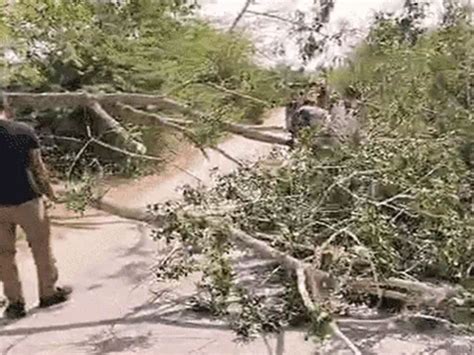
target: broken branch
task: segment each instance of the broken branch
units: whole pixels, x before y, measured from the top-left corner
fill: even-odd
[[[189,121],[163,117],[159,115],[134,108],[133,106],[155,106],[162,110],[172,110],[190,117],[204,117],[204,113],[194,110],[187,105],[164,96],[128,93],[112,94],[92,94],[85,92],[76,92],[74,93],[4,93],[3,95],[5,100],[9,106],[22,107],[32,107],[38,109],[47,109],[80,106],[89,107],[97,113],[108,126],[118,128],[113,119],[103,108],[103,105],[116,105],[139,118],[151,120],[169,128],[177,130],[184,134],[199,147],[201,146],[197,141],[192,133],[182,126],[189,125]],[[246,138],[272,144],[277,144],[287,146],[291,146],[291,139],[260,132],[261,128],[255,129],[249,126],[225,122],[223,125],[223,129],[231,133],[242,136]],[[205,154],[201,147],[201,151]]]
[[[268,102],[258,98],[242,93],[238,92],[234,90],[228,89],[222,86],[212,83],[206,82],[201,84],[212,88],[216,90],[221,91],[230,95],[239,97],[265,106],[266,107],[271,107],[271,104]]]
[[[235,28],[238,24],[244,15],[251,4],[252,2],[252,0],[246,0],[246,1],[243,7],[237,16],[234,20],[232,24],[229,29],[229,32],[233,32]]]
[[[324,271],[314,268],[309,264],[271,246],[264,242],[233,226],[228,226],[228,235],[231,241],[242,245],[267,258],[274,260],[287,270],[296,273],[298,289],[304,304],[308,311],[313,312],[318,310],[313,300],[322,300],[324,288],[335,283],[331,275]],[[428,284],[397,279],[389,279],[380,283],[369,279],[350,280],[348,284],[350,289],[379,296],[381,289],[383,297],[400,300],[408,304],[415,302],[419,305],[437,306],[441,302],[455,295],[455,290],[432,286]],[[138,209],[130,209],[118,207],[111,202],[100,202],[98,207],[108,212],[127,218],[145,222],[157,228],[161,228],[166,222],[165,216],[154,216]],[[361,354],[360,350],[355,345],[340,329],[333,320],[329,326],[334,335],[340,339],[351,349],[354,354]],[[205,218],[210,228],[222,228],[222,218],[207,218],[199,214],[195,214],[193,210],[182,210],[182,216]],[[410,296],[414,293],[422,296],[414,299]],[[443,297],[435,297],[437,303],[433,303],[433,295]],[[309,286],[311,294],[308,290]]]
[[[128,131],[105,110],[99,102],[94,100],[87,105],[96,115],[100,120],[100,125],[99,132],[105,132],[106,135],[109,131],[116,139],[115,145],[127,147],[130,150],[137,153],[144,154],[146,151],[146,147],[142,143],[138,142],[132,138]]]
[[[149,113],[135,108],[131,106],[119,103],[118,106],[125,111],[133,113],[135,116],[147,119],[153,119],[157,123],[163,126],[180,132],[181,133],[199,148],[203,155],[208,159],[208,156],[204,149],[202,145],[196,138],[192,131],[178,124],[176,120],[173,121],[168,119],[165,117],[155,113]]]
[[[225,122],[223,124],[223,129],[233,134],[240,135],[248,139],[260,141],[265,143],[282,145],[285,146],[291,146],[291,139],[270,134],[259,131],[244,125],[237,124],[233,123]]]
[[[287,138],[265,133],[255,130],[253,126],[249,126],[227,122],[223,122],[222,125],[223,129],[227,132],[242,136],[249,139],[260,141],[266,143],[283,145],[287,146],[291,146],[291,140]],[[185,128],[184,127],[189,125],[190,121],[188,120],[182,120],[174,118],[170,118],[154,113],[152,113],[137,109],[128,105],[118,104],[122,109],[135,115],[137,118],[145,120],[151,120],[164,126],[169,128],[174,129],[186,134],[187,137],[194,139],[192,132]]]
[[[183,103],[179,103],[169,97],[158,95],[127,93],[101,94],[93,94],[85,92],[47,93],[25,93],[19,92],[11,93],[3,92],[5,102],[11,107],[30,107],[42,110],[47,109],[63,108],[79,106],[87,106],[92,101],[96,101],[103,105],[112,105],[120,102],[127,105],[140,106],[145,107],[150,105],[159,107],[164,110],[173,110],[187,115],[194,116],[201,114],[195,111]]]
[[[303,301],[303,303],[310,313],[317,312],[317,308],[312,300],[308,291],[306,287],[306,273],[304,268],[301,267],[296,270],[298,290],[301,297]],[[355,355],[360,355],[362,354],[352,341],[342,332],[336,322],[331,321],[329,326],[334,335],[343,341],[351,350]]]

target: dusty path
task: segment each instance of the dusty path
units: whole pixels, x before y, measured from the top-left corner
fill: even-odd
[[[0,353],[5,354],[127,354],[131,353],[172,355],[191,354],[316,354],[317,345],[304,341],[304,333],[288,330],[277,337],[259,339],[249,345],[236,344],[234,334],[223,325],[185,313],[180,302],[195,290],[192,278],[178,284],[154,284],[148,272],[158,248],[149,236],[149,231],[142,225],[90,210],[83,218],[74,218],[57,209],[53,212],[55,241],[54,246],[62,281],[76,287],[73,299],[68,303],[46,311],[32,309],[29,317],[14,323],[0,325]],[[366,353],[391,354],[470,354],[474,353],[465,340],[447,336],[409,336],[401,331],[378,325],[371,327],[357,325],[349,335],[356,339],[364,339],[364,348],[371,350]],[[185,173],[171,170],[164,175],[148,177],[111,191],[107,198],[133,206],[142,206],[148,203],[162,201],[176,196],[176,188],[184,184],[197,184],[197,180]],[[179,164],[207,184],[211,183],[212,168],[219,167],[220,174],[229,172],[237,166],[214,151],[210,153],[210,160],[206,161],[202,156],[191,151],[178,160]],[[273,147],[233,136],[220,146],[239,160],[254,160],[269,153]],[[36,278],[32,260],[24,242],[20,242],[18,258],[29,308],[36,305]],[[272,125],[282,123],[283,110],[277,109],[271,113],[267,123]],[[337,343],[330,343],[322,354],[345,354]]]
[[[30,316],[13,324],[0,326],[0,352],[11,354],[93,354],[112,353],[171,354],[252,354],[267,353],[268,344],[260,340],[248,346],[241,346],[234,342],[234,334],[216,323],[208,324],[195,320],[186,320],[176,312],[178,296],[194,292],[194,284],[192,280],[178,284],[153,285],[148,277],[157,247],[149,236],[149,231],[140,224],[127,221],[96,211],[90,211],[82,218],[68,217],[62,210],[53,211],[55,241],[54,246],[62,281],[75,286],[75,293],[71,302],[47,311],[32,310]],[[143,206],[148,203],[163,201],[177,196],[176,189],[184,184],[198,184],[198,180],[188,174],[172,169],[162,176],[151,176],[110,191],[107,197],[118,202],[134,206]],[[219,167],[219,173],[231,172],[237,165],[215,152],[209,151],[209,161],[191,149],[189,155],[185,155],[177,161],[202,182],[210,183],[213,168]],[[269,153],[273,149],[270,145],[253,142],[240,137],[233,137],[219,146],[240,160],[254,160]],[[27,246],[20,240],[18,259],[28,305],[33,308],[36,303],[36,276],[33,263]],[[285,342],[291,346],[299,345],[303,353],[308,353],[311,346],[303,341],[303,335],[290,331],[285,337]],[[271,125],[281,121],[282,110],[275,110],[267,121]],[[163,294],[154,302],[150,302],[150,288],[159,289]]]

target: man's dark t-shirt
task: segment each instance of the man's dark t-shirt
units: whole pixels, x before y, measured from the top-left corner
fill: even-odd
[[[29,158],[29,152],[33,149],[39,148],[39,141],[32,128],[24,124],[12,121],[0,120],[0,206],[5,206],[18,205],[34,199],[40,196],[32,188],[28,174]]]

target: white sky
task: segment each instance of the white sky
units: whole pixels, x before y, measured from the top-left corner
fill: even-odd
[[[262,65],[274,65],[280,63],[298,67],[302,64],[299,58],[298,48],[295,38],[289,38],[288,31],[291,26],[284,22],[250,14],[245,14],[238,27],[244,30],[252,37],[260,54],[257,58]],[[373,13],[381,10],[394,12],[400,9],[405,0],[336,0],[334,10],[331,15],[331,20],[328,31],[336,31],[344,23],[350,27],[366,30],[370,24],[369,20]],[[247,0],[201,0],[201,15],[212,22],[219,28],[228,28],[242,8]],[[254,11],[275,14],[288,19],[298,10],[305,12],[310,12],[314,5],[314,0],[255,0],[249,9]],[[431,12],[434,19],[439,15],[443,0],[430,0]],[[306,66],[310,70],[327,59],[319,58]],[[331,54],[338,54],[345,53],[349,49],[334,48]],[[283,49],[284,53],[274,54],[275,47]]]

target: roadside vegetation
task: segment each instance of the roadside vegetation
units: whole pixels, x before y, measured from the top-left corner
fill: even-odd
[[[183,200],[150,207],[148,211],[134,211],[95,200],[95,206],[151,224],[156,230],[156,238],[167,241],[172,251],[158,264],[157,278],[176,279],[197,271],[202,271],[201,296],[193,300],[193,308],[228,320],[239,335],[248,338],[263,332],[275,332],[289,325],[305,325],[309,333],[320,338],[332,333],[344,340],[355,354],[360,351],[338,328],[338,315],[351,315],[352,306],[363,303],[380,310],[403,312],[399,319],[439,323],[460,332],[472,332],[474,301],[474,192],[474,29],[468,11],[450,1],[441,25],[429,32],[418,25],[423,12],[408,1],[402,18],[379,14],[367,38],[343,67],[327,71],[322,76],[338,97],[357,97],[357,114],[361,126],[359,137],[321,148],[313,142],[320,132],[307,129],[292,152],[275,153],[275,158],[285,160],[280,168],[244,167],[232,175],[221,178],[212,191],[185,189]],[[252,64],[252,45],[234,33],[219,33],[204,24],[187,16],[192,9],[181,2],[131,1],[121,7],[80,1],[67,5],[54,1],[19,1],[0,27],[22,62],[8,65],[8,91],[53,92],[86,90],[92,94],[125,92],[165,95],[181,102],[165,112],[173,117],[155,125],[134,124],[127,128],[156,155],[177,135],[167,128],[177,129],[196,145],[210,147],[229,129],[227,122],[256,122],[266,107],[282,104],[293,94],[288,84],[308,80],[285,70],[263,70]],[[240,282],[234,252],[244,248],[273,262],[271,270],[262,270],[265,282],[249,289]],[[65,117],[83,120],[84,108],[46,113],[37,120],[51,126],[53,121]],[[276,297],[267,297],[259,291],[276,284]],[[156,119],[152,114],[128,107],[126,112]],[[80,203],[83,208],[95,195],[89,183],[86,200]],[[84,153],[84,164],[96,157],[93,150]],[[84,142],[67,158],[75,161]],[[324,24],[329,14],[320,19]]]
[[[215,118],[235,122],[260,123],[260,118],[265,109],[283,103],[290,94],[289,84],[304,80],[302,76],[283,69],[275,70],[260,69],[252,62],[254,49],[251,43],[237,33],[221,33],[191,16],[194,6],[185,1],[128,1],[119,6],[111,2],[79,1],[66,2],[50,0],[25,0],[16,2],[14,6],[5,6],[0,19],[2,45],[8,60],[1,58],[2,88],[9,92],[46,93],[50,92],[135,93],[170,96],[198,110],[212,114]],[[16,112],[17,119],[30,120],[46,136],[72,136],[85,141],[76,144],[56,138],[52,141],[47,139],[50,161],[62,175],[66,174],[77,154],[86,142],[85,125],[95,113],[83,108],[66,108],[38,111],[27,108]],[[117,118],[131,134],[131,139],[143,143],[153,155],[169,155],[178,144],[180,138],[160,128],[133,122],[121,116]],[[146,166],[137,159],[117,159],[117,154],[110,159],[110,152],[100,155],[95,145],[90,145],[75,164],[74,172],[79,176],[92,160],[96,171],[98,165],[112,165],[115,172],[138,173]],[[206,144],[211,144],[223,134],[211,131],[211,124],[195,133]]]
[[[474,71],[474,31],[468,15],[460,7],[451,7],[437,30],[425,31],[390,16],[380,16],[366,40],[344,67],[328,71],[326,79],[341,95],[351,91],[359,96],[359,116],[362,126],[360,140],[347,141],[323,150],[314,148],[314,132],[308,131],[282,167],[277,169],[245,168],[230,176],[223,177],[212,191],[188,190],[183,202],[154,207],[158,237],[197,249],[205,258],[185,251],[168,263],[160,275],[179,277],[196,270],[203,271],[202,289],[208,297],[198,301],[200,307],[229,320],[239,334],[246,337],[264,331],[277,331],[282,327],[306,322],[310,332],[320,336],[329,333],[338,335],[336,314],[351,315],[351,305],[363,303],[387,311],[403,311],[402,319],[429,324],[440,322],[458,331],[472,331],[473,316],[474,236],[473,194],[474,178],[474,121],[473,117]],[[244,288],[240,282],[235,262],[235,247],[245,246],[257,254],[275,262],[275,266],[266,272],[266,285],[273,282],[281,287],[278,297],[266,297],[258,287]]]

